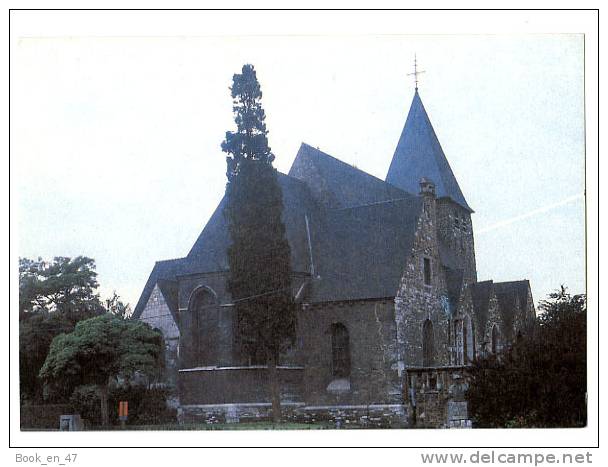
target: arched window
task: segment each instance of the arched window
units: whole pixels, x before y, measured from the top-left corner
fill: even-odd
[[[435,358],[434,337],[433,325],[430,319],[426,319],[423,325],[423,337],[422,341],[423,359],[423,366],[433,366],[435,362]]]
[[[349,334],[347,329],[342,323],[334,323],[331,328],[332,348],[332,372],[334,377],[339,378],[346,378],[350,376],[351,368]]]
[[[216,352],[218,345],[218,314],[217,301],[215,295],[208,289],[203,287],[194,293],[191,299],[189,309],[191,316],[191,329],[192,343],[191,354],[192,364],[197,365],[203,365],[216,364]]]
[[[491,350],[492,354],[497,354],[500,348],[499,337],[499,330],[497,325],[492,326],[491,337]]]

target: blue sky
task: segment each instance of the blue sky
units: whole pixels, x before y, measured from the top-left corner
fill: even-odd
[[[225,131],[233,128],[229,87],[232,76],[245,63],[254,63],[262,87],[271,147],[277,157],[275,166],[287,172],[302,141],[384,179],[415,90],[410,76],[415,52],[424,73],[420,78],[420,95],[443,148],[469,205],[475,210],[473,218],[479,279],[510,280],[529,278],[536,302],[563,283],[574,292],[584,292],[584,170],[583,35],[550,34],[446,35],[365,34],[207,36],[203,35],[126,37],[113,35],[30,36],[19,39],[13,56],[12,107],[12,182],[17,191],[18,251],[21,257],[86,255],[96,259],[103,296],[115,290],[134,305],[156,260],[185,256],[220,199],[225,185],[225,162],[220,147]]]

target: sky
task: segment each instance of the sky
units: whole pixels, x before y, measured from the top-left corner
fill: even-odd
[[[17,39],[12,52],[11,85],[11,183],[17,195],[18,254],[28,258],[84,255],[95,258],[103,297],[115,291],[134,307],[155,261],[185,256],[223,195],[225,184],[225,158],[219,147],[226,132],[234,128],[229,87],[233,76],[245,62],[254,64],[261,85],[270,143],[278,170],[286,173],[303,141],[384,180],[414,93],[412,72],[415,53],[421,70],[419,92],[444,151],[473,214],[478,279],[501,281],[529,279],[536,303],[563,283],[574,293],[585,292],[584,158],[584,36],[573,34],[503,34],[413,35],[393,23],[387,34],[353,29],[329,34],[308,31],[300,16],[298,33],[258,31],[253,27],[216,34],[225,17],[209,15],[201,20],[201,29],[182,34],[116,34],[113,28],[64,33],[57,27],[51,35],[31,30]]]

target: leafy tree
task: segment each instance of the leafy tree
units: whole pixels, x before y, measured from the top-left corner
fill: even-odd
[[[294,335],[295,313],[291,292],[290,248],[285,235],[285,229],[282,219],[282,193],[276,170],[272,166],[274,157],[268,144],[265,114],[261,104],[262,93],[253,65],[244,65],[241,74],[234,74],[231,90],[237,131],[226,133],[226,138],[222,145],[222,150],[227,153],[227,183],[226,192],[227,202],[224,213],[228,221],[231,244],[228,250],[229,269],[228,288],[235,304],[237,323],[236,327],[241,353],[248,361],[256,363],[264,362],[268,365],[273,418],[280,422],[280,391],[277,372],[277,366],[280,353],[291,344]]]
[[[95,292],[98,286],[95,269],[95,263],[93,259],[82,256],[73,258],[63,257],[56,257],[48,263],[40,258],[33,260],[26,258],[19,258],[19,301],[20,319],[27,318],[33,312],[47,311],[51,312],[57,310],[67,313],[97,312],[102,311],[102,306],[98,296]]]
[[[19,341],[21,397],[23,401],[42,401],[43,387],[38,375],[48,353],[52,341],[58,334],[71,332],[77,322],[108,312],[125,317],[130,314],[130,307],[122,302],[116,293],[102,304],[96,291],[98,284],[96,279],[95,262],[90,258],[79,256],[75,258],[57,257],[49,262],[39,259],[19,258],[19,308],[20,314]]]
[[[101,402],[100,406],[103,425],[109,425],[108,399],[109,383],[117,378],[128,380],[136,374],[141,374],[153,377],[157,376],[162,366],[163,338],[160,332],[152,329],[149,325],[140,321],[123,320],[107,313],[78,323],[72,333],[59,335],[53,339],[48,356],[40,372],[40,376],[53,392],[70,393],[78,386],[92,384],[97,386]]]
[[[59,334],[73,331],[74,325],[64,314],[59,313],[37,312],[27,319],[21,320],[19,324],[19,357],[20,379],[20,393],[22,401],[43,402],[43,386],[38,377],[39,372],[47,356],[53,338]]]
[[[540,303],[541,313],[535,326],[502,355],[479,360],[472,368],[470,385],[467,394],[470,412],[477,426],[484,427],[572,427],[585,426],[587,418],[586,393],[587,382],[586,373],[586,295],[571,296],[562,285],[561,291],[550,294],[549,299]]]

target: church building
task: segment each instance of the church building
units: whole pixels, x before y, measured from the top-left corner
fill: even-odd
[[[499,352],[520,336],[536,316],[528,280],[508,282],[478,281],[471,207],[467,203],[435,133],[416,87],[410,109],[384,181],[303,143],[288,173],[278,175],[283,194],[283,219],[291,252],[293,296],[298,308],[295,345],[279,361],[282,404],[286,417],[299,420],[329,420],[373,426],[470,426],[466,413],[466,367],[481,356]],[[163,331],[166,345],[167,383],[173,388],[181,420],[232,421],[267,417],[270,406],[266,367],[236,358],[232,299],[226,289],[228,233],[222,200],[186,257],[156,262],[132,316]]]

